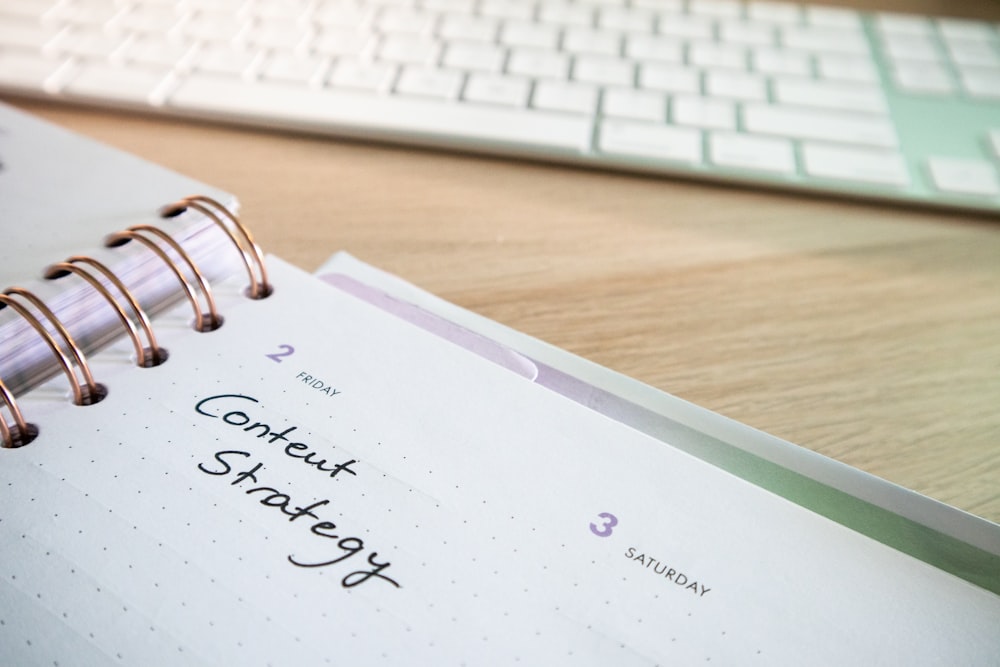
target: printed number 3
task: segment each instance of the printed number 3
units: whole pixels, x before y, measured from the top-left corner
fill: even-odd
[[[593,534],[599,537],[607,537],[611,535],[614,527],[618,524],[618,520],[616,516],[607,512],[603,512],[597,516],[605,521],[599,526],[594,523],[590,523],[590,529]]]
[[[295,351],[293,346],[289,345],[280,345],[278,346],[281,351],[265,355],[268,358],[276,362],[281,363],[283,359],[282,358],[292,355]]]

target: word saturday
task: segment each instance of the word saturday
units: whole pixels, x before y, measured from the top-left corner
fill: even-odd
[[[639,553],[635,547],[629,547],[624,554],[628,559],[670,582],[671,583],[691,592],[701,598],[712,589],[697,581],[692,580],[688,575],[675,569],[644,553]]]

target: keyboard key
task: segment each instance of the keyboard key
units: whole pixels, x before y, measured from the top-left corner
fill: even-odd
[[[616,7],[606,7],[599,10],[597,24],[600,29],[616,32],[647,33],[652,32],[655,24],[655,16],[652,11],[640,9],[628,9]]]
[[[960,66],[1000,68],[1000,49],[996,44],[980,42],[960,42],[954,41],[948,44],[947,50],[952,60]]]
[[[377,52],[379,58],[386,61],[401,64],[428,65],[436,61],[440,53],[441,45],[438,41],[415,35],[396,34],[384,36],[378,47]]]
[[[688,11],[694,15],[698,15],[721,18],[741,18],[743,13],[742,5],[735,0],[689,0],[688,5]]]
[[[469,76],[463,95],[469,101],[517,107],[526,107],[531,87],[530,79],[521,77],[503,76],[492,74],[477,74]]]
[[[862,29],[860,13],[850,9],[816,5],[804,7],[804,18],[806,24],[817,27],[833,28]]]
[[[600,123],[598,139],[598,148],[601,152],[611,155],[630,157],[651,158],[672,162],[700,163],[702,159],[701,132],[694,129],[665,126],[657,124],[615,119],[606,119]]]
[[[559,30],[554,26],[535,24],[529,22],[511,21],[503,24],[500,33],[499,40],[501,44],[511,47],[529,47],[552,50],[556,48],[559,38]]]
[[[802,19],[802,14],[799,6],[786,2],[772,2],[765,0],[755,0],[747,3],[747,14],[750,19],[758,21],[776,23],[795,25],[800,23]]]
[[[120,7],[110,2],[89,2],[84,6],[68,3],[56,3],[44,15],[44,20],[59,24],[69,24],[79,26],[86,26],[93,29],[98,29],[120,13]]]
[[[127,42],[119,54],[121,61],[138,63],[143,66],[152,65],[182,69],[186,66],[197,47],[192,44],[180,43],[169,40],[161,35],[151,34],[135,37]]]
[[[736,129],[736,114],[735,105],[726,101],[702,97],[682,96],[672,97],[671,110],[671,117],[673,122],[680,125],[703,128],[722,129]]]
[[[930,63],[898,63],[893,67],[892,74],[895,85],[904,91],[919,94],[929,94],[948,95],[953,93],[957,87],[951,73],[941,65]]]
[[[748,132],[802,139],[811,139],[882,148],[894,148],[897,144],[897,137],[893,126],[888,120],[881,117],[857,114],[846,114],[796,107],[749,104],[743,108],[743,122]]]
[[[802,148],[804,167],[807,174],[815,177],[849,181],[860,184],[905,187],[910,181],[905,161],[899,154],[868,149],[839,147],[822,144],[805,143]]]
[[[588,27],[593,25],[594,12],[592,8],[578,4],[564,3],[551,3],[547,2],[540,6],[538,15],[540,22],[564,26],[573,26]]]
[[[876,28],[885,35],[893,35],[920,36],[925,37],[932,35],[932,23],[927,17],[915,15],[888,13],[883,13],[876,16],[875,21]]]
[[[751,53],[752,69],[762,73],[780,75],[810,76],[812,72],[812,58],[809,54],[785,49],[754,48]]]
[[[510,54],[506,70],[510,73],[540,78],[563,79],[568,77],[570,65],[570,59],[567,55],[539,49],[513,49]]]
[[[959,42],[970,41],[987,43],[996,41],[1000,37],[1000,33],[991,28],[987,22],[955,19],[938,19],[937,23],[939,31],[945,40]]]
[[[196,68],[200,71],[239,76],[251,73],[251,68],[255,66],[263,54],[259,52],[238,50],[214,43],[201,45],[196,53]]]
[[[375,48],[375,39],[369,34],[348,29],[340,28],[325,28],[316,35],[313,40],[312,50],[321,54],[333,56],[345,56],[360,57],[369,53]]]
[[[581,28],[570,28],[565,31],[562,42],[562,48],[569,53],[616,56],[620,54],[622,49],[622,37],[618,32],[593,30]]]
[[[507,147],[520,146],[527,150],[544,150],[552,154],[578,155],[590,147],[592,127],[590,119],[559,113],[534,112],[483,105],[465,105],[425,98],[376,95],[343,90],[311,89],[285,84],[264,82],[250,83],[221,77],[192,75],[180,83],[167,100],[169,105],[184,109],[241,118],[268,117],[278,116],[289,119],[300,127],[337,128],[339,132],[370,138],[382,137],[427,142],[446,140],[451,145],[493,143]]]
[[[291,51],[306,45],[312,38],[312,29],[304,29],[295,21],[270,19],[265,23],[256,24],[240,34],[240,43],[244,45],[252,45],[271,49]]]
[[[0,10],[0,14],[5,19],[12,17],[16,17],[22,19],[32,19],[39,20],[47,11],[51,9],[51,5],[47,5],[29,0],[6,0]]]
[[[625,55],[630,58],[647,62],[658,62],[680,64],[683,60],[683,42],[674,38],[639,34],[641,35],[625,35]]]
[[[1000,196],[1000,180],[995,166],[985,160],[933,157],[928,160],[928,165],[932,180],[937,188],[948,193],[988,196]]]
[[[793,145],[791,141],[783,139],[724,132],[712,132],[709,136],[709,160],[714,164],[724,167],[747,169],[789,174],[795,173],[796,169]]]
[[[944,56],[936,41],[930,37],[903,35],[884,39],[882,46],[884,51],[890,60],[898,61],[943,62]]]
[[[559,81],[539,81],[536,85],[532,103],[533,107],[546,110],[571,112],[583,114],[592,114],[596,111],[598,95],[598,88],[592,85],[579,83],[570,83]]]
[[[822,55],[817,58],[817,67],[820,78],[827,80],[875,84],[879,83],[879,73],[870,59],[851,56],[831,55]]]
[[[388,63],[348,59],[342,59],[337,62],[332,71],[328,81],[330,85],[339,88],[346,88],[377,92],[386,90],[395,76],[397,69],[396,65]]]
[[[348,2],[332,2],[319,5],[312,18],[322,29],[335,28],[354,30],[361,30],[367,28],[374,19],[375,13],[374,7]]]
[[[690,64],[700,67],[747,69],[747,51],[741,47],[702,43],[694,43],[689,46],[688,59]]]
[[[675,14],[681,14],[684,10],[684,0],[632,0],[631,6],[639,8],[646,8],[664,12],[669,12]]]
[[[269,56],[260,70],[260,77],[267,79],[273,79],[291,82],[298,82],[306,85],[317,86],[321,85],[324,79],[328,65],[329,58],[288,53],[274,53]]]
[[[142,69],[138,68],[124,68],[109,64],[92,62],[78,67],[72,78],[61,91],[70,96],[84,98],[93,97],[101,99],[108,98],[123,102],[144,104],[153,102],[157,103],[161,100],[154,97],[169,74],[168,70],[161,68]]]
[[[761,23],[755,23],[740,21],[722,23],[718,28],[721,43],[751,46],[772,46],[775,42],[775,31],[772,25]]]
[[[16,88],[23,88],[30,92],[45,88],[45,83],[64,62],[60,59],[53,59],[41,57],[36,54],[18,50],[5,50],[0,52],[0,82],[7,86],[12,86]]]
[[[605,116],[624,118],[665,122],[666,118],[666,96],[661,93],[630,88],[609,88],[604,93],[601,110]]]
[[[104,33],[99,29],[95,30],[72,28],[63,31],[45,46],[44,51],[47,55],[60,57],[65,56],[81,56],[91,58],[108,58],[124,46],[123,38],[118,35],[111,35]]]
[[[384,34],[410,34],[419,35],[428,33],[437,20],[437,14],[411,8],[395,7],[386,7],[375,20],[375,27]]]
[[[628,86],[633,84],[635,76],[634,66],[630,61],[619,58],[596,56],[580,56],[575,59],[572,70],[572,78],[576,81],[598,84]]]
[[[136,32],[146,34],[165,34],[174,28],[181,19],[182,15],[176,6],[164,5],[136,5],[127,9],[109,21],[109,28],[115,32]]]
[[[453,42],[447,45],[442,64],[446,67],[475,71],[488,72],[500,71],[506,52],[501,48],[495,45],[477,42]]]
[[[8,47],[22,47],[28,49],[40,49],[58,35],[61,28],[54,26],[39,23],[38,21],[13,17],[4,17],[0,24],[0,43]]]
[[[966,92],[973,97],[994,100],[1000,99],[1000,68],[994,69],[963,68],[960,73],[962,85]]]
[[[495,38],[499,31],[499,21],[492,18],[461,15],[447,15],[442,20],[438,29],[438,35],[442,38],[448,40],[456,40],[492,42]]]
[[[640,68],[639,75],[639,83],[641,87],[659,91],[675,93],[689,93],[694,94],[700,92],[700,73],[695,69],[669,65],[645,65]]]
[[[394,90],[399,94],[420,96],[446,99],[452,99],[456,98],[463,81],[463,75],[458,71],[416,66],[406,66],[402,70]]]
[[[185,39],[209,43],[228,44],[234,42],[244,28],[244,24],[229,12],[217,11],[200,11],[190,14],[186,21],[177,26],[182,30]]]
[[[787,26],[782,28],[782,35],[781,40],[785,47],[793,49],[798,49],[814,53],[826,52],[867,56],[870,52],[867,40],[863,32],[859,29],[833,28],[824,28],[808,26]]]
[[[865,112],[882,114],[888,112],[883,92],[876,86],[857,85],[834,82],[812,81],[804,79],[782,79],[774,81],[774,92],[776,101],[786,104],[837,110]]]
[[[426,9],[443,13],[460,14],[471,14],[475,8],[475,0],[423,0],[422,6]]]
[[[758,75],[738,71],[717,70],[704,73],[705,83],[705,92],[707,96],[731,99],[763,101],[767,100],[767,90],[766,79]]]
[[[480,8],[480,13],[484,16],[490,16],[500,18],[527,20],[532,17],[534,10],[533,3],[529,0],[482,0]]]
[[[663,35],[688,39],[712,40],[715,25],[712,20],[705,17],[687,16],[670,13],[662,13],[658,16],[657,27],[657,32]]]

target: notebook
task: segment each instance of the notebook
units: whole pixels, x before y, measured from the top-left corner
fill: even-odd
[[[5,664],[647,664],[704,662],[782,664],[920,663],[991,664],[1000,650],[997,552],[964,542],[967,568],[943,568],[820,514],[551,386],[546,361],[446,312],[403,299],[400,284],[342,256],[322,280],[268,255],[266,280],[220,230],[232,221],[206,203],[227,201],[218,191],[171,219],[157,213],[175,195],[166,186],[163,201],[74,231],[95,236],[69,252],[102,255],[109,267],[135,262],[181,295],[172,298],[138,297],[140,308],[160,304],[151,321],[167,360],[140,368],[134,341],[124,332],[84,346],[93,376],[108,392],[91,405],[74,405],[66,374],[57,368],[22,380],[16,403],[38,434],[22,447],[0,449],[0,489],[0,663]],[[237,259],[211,282],[221,326],[194,331],[206,307],[203,293],[196,313],[175,275],[153,266],[183,263],[171,250],[167,261],[131,243],[99,252],[103,237],[133,225],[132,215],[177,236],[200,228],[191,246],[215,245]],[[15,282],[35,291],[81,277],[30,279],[59,257],[32,252],[40,262]],[[45,134],[52,157],[65,135],[16,114],[31,141]],[[249,299],[251,275],[274,288]],[[0,326],[13,327],[18,317],[10,305],[0,311]],[[95,166],[111,150],[84,142]],[[978,522],[987,547],[999,528]],[[128,178],[161,173],[137,163]],[[75,337],[84,335],[82,318],[66,329]],[[6,175],[18,166],[3,152]],[[105,299],[109,322],[119,320]]]

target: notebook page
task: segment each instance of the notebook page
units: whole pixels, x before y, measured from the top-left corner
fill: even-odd
[[[952,664],[987,664],[1000,652],[1000,597],[885,547],[574,403],[508,370],[340,292],[272,258],[275,295],[264,301],[229,303],[221,330],[199,335],[166,318],[171,360],[156,369],[129,369],[124,350],[109,349],[94,366],[111,391],[105,401],[89,407],[67,406],[56,382],[32,393],[23,406],[43,434],[30,446],[2,452],[0,526],[0,663],[145,664],[530,664],[789,663],[808,657],[810,664],[911,663],[946,655]]]

